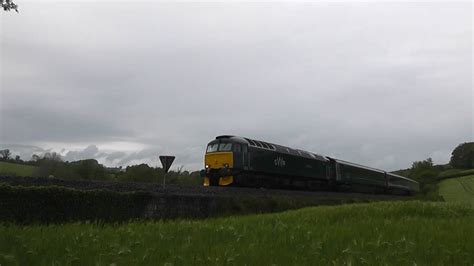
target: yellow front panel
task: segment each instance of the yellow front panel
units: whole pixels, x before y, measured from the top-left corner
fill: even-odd
[[[227,165],[228,169],[233,167],[233,153],[231,152],[217,152],[213,153],[207,153],[205,156],[205,165],[206,165],[211,169],[216,169],[225,168]],[[233,176],[227,176],[225,177],[220,177],[219,180],[219,185],[221,186],[225,186],[229,185],[233,183]],[[205,176],[204,181],[204,186],[209,186],[209,178]]]
[[[207,153],[205,156],[205,165],[208,165],[210,169],[215,169],[224,168],[226,164],[227,164],[229,168],[233,168],[233,153],[231,152],[217,152],[213,153]]]

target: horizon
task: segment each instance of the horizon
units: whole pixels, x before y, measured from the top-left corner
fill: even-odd
[[[162,166],[159,162],[155,164],[150,164],[142,162],[138,162],[134,164],[118,165],[109,165],[101,163],[101,161],[96,158],[77,157],[78,152],[80,153],[81,151],[76,151],[72,150],[67,152],[66,154],[55,151],[51,149],[43,149],[39,147],[31,147],[30,145],[29,149],[41,150],[41,152],[33,153],[29,158],[25,158],[21,157],[20,153],[11,150],[12,154],[10,157],[13,158],[17,155],[19,155],[21,160],[26,161],[32,160],[32,155],[36,155],[43,156],[47,153],[51,153],[55,152],[61,156],[62,161],[67,162],[72,162],[92,159],[96,160],[100,163],[107,168],[120,168],[124,169],[129,166],[137,165],[142,164],[146,164],[151,167],[158,168],[162,168]],[[172,165],[171,170],[175,170],[180,168],[186,171],[193,172],[198,171],[202,169],[191,169],[183,168],[183,165]],[[411,164],[407,166],[397,169],[378,169],[388,172],[392,172],[400,170],[411,169]],[[15,146],[29,146],[27,145],[6,145],[0,144],[0,149],[3,147],[11,147],[15,148]],[[434,163],[434,165],[445,165],[449,164],[449,160],[446,162],[442,162]],[[428,159],[432,159],[431,157],[415,160],[418,161],[422,161]],[[457,144],[453,149],[460,145],[468,142],[468,141]],[[320,155],[325,157],[329,157],[323,154],[318,154]],[[336,159],[343,160],[343,158],[334,158]],[[87,147],[83,150],[86,150],[91,147]],[[350,162],[352,163],[359,164],[356,162]],[[317,154],[317,152],[309,151]],[[276,142],[271,144],[277,144]],[[366,165],[364,165],[370,167],[372,166]],[[293,148],[292,146],[288,148]],[[204,160],[204,153],[203,158]]]

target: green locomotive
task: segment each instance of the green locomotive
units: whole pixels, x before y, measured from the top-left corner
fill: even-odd
[[[219,136],[208,144],[205,157],[205,168],[201,172],[205,186],[235,186],[258,187],[317,190],[333,190],[378,193],[405,194],[415,194],[419,189],[418,183],[410,179],[380,170],[320,155],[310,152],[242,137],[225,135]]]

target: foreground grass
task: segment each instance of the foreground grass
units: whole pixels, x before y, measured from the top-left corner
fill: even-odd
[[[465,176],[457,178],[448,179],[444,180],[439,183],[439,194],[443,197],[445,201],[450,202],[455,202],[471,204],[474,207],[474,175],[469,176]]]
[[[329,207],[315,207],[282,213],[213,219],[196,221],[139,222],[112,225],[84,224],[74,224],[39,226],[0,225],[0,265],[11,265],[152,265],[303,265],[472,265],[474,261],[474,214],[471,206],[424,202],[383,202]]]
[[[28,165],[24,165],[20,164],[5,162],[0,162],[0,174],[14,175],[19,176],[33,176],[34,173],[37,169],[37,167]]]

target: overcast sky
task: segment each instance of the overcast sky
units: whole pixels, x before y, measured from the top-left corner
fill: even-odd
[[[1,33],[0,148],[8,148],[28,160],[33,152],[58,151],[68,160],[95,158],[108,166],[148,163],[158,167],[158,154],[177,155],[174,167],[182,165],[190,171],[203,168],[205,145],[217,135],[227,134],[244,136],[306,150],[388,170],[407,168],[414,161],[432,157],[436,163],[447,163],[456,144],[474,140],[472,65],[473,55],[472,3],[373,3],[344,2],[330,3],[255,3],[123,2],[113,1],[98,3],[76,1],[60,2],[30,2],[17,0],[21,13],[0,12]]]

